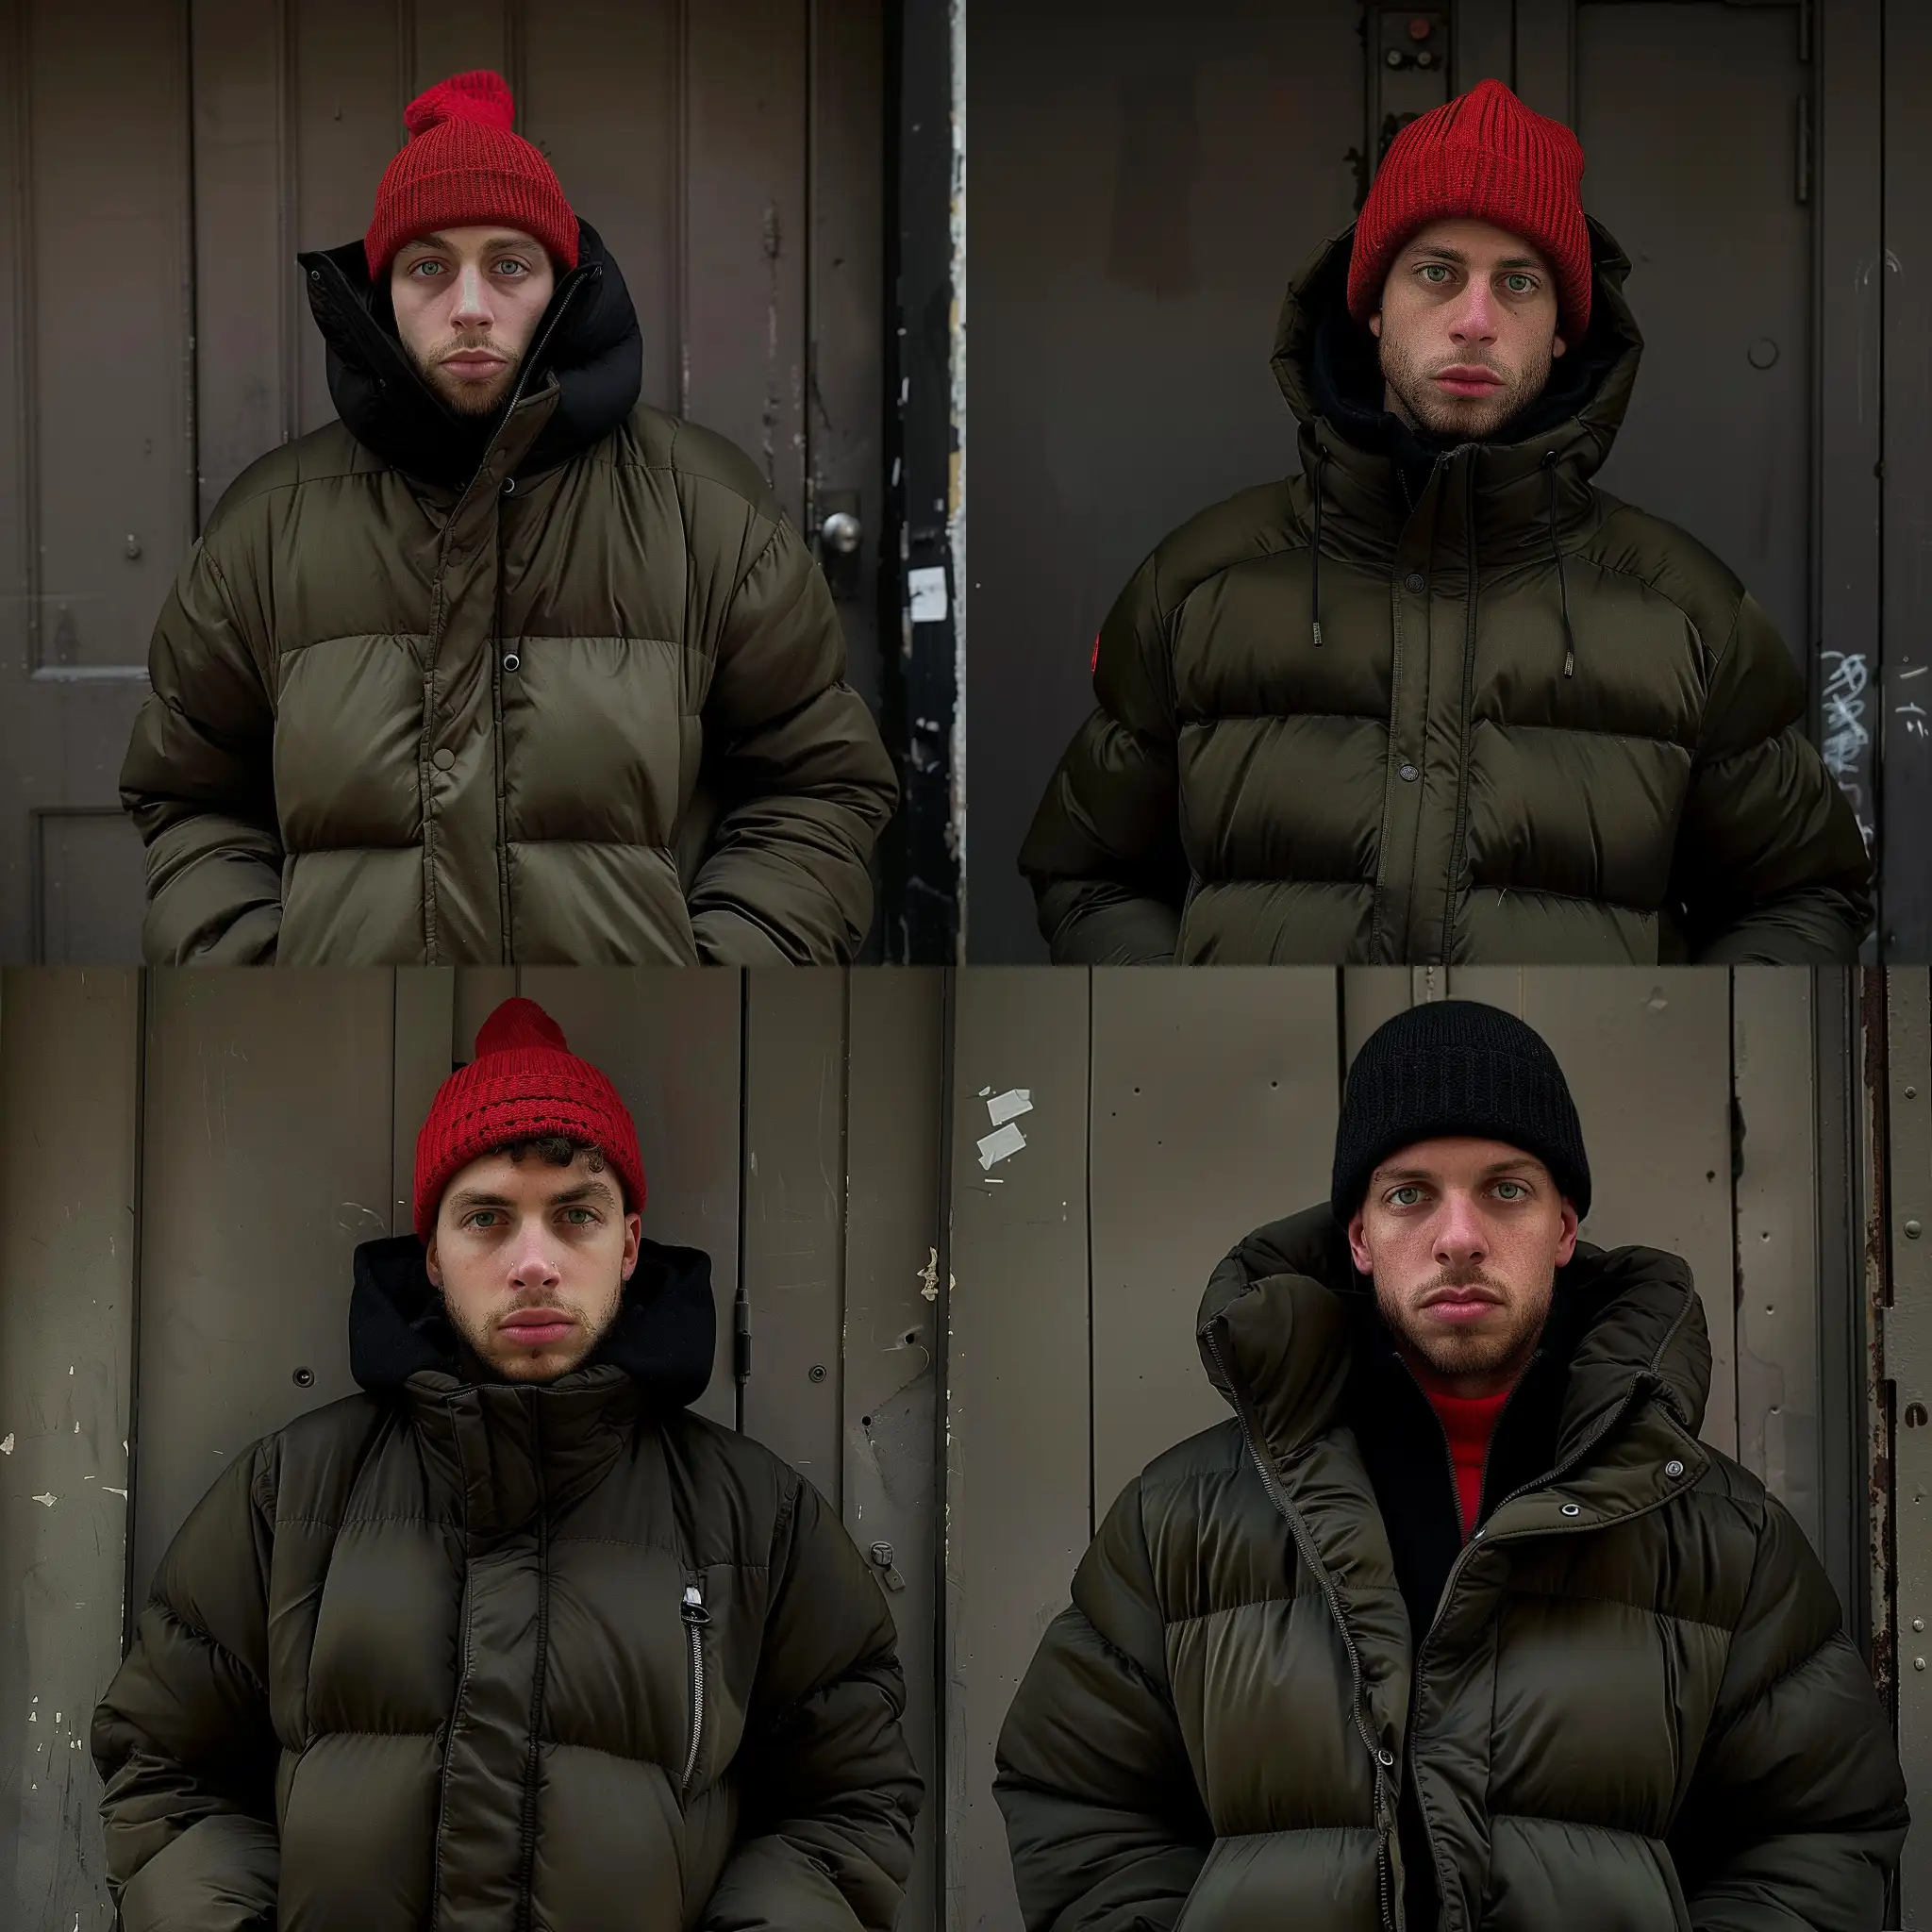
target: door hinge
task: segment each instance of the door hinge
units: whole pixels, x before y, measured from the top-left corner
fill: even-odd
[[[741,1387],[748,1381],[752,1369],[752,1338],[748,1297],[741,1286],[734,1303],[733,1363],[734,1381]]]
[[[1812,106],[1809,95],[1801,95],[1796,102],[1796,139],[1795,191],[1797,203],[1807,206],[1810,199],[1813,169]]]

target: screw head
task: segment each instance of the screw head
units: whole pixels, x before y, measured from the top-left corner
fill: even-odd
[[[825,1379],[826,1371],[823,1364],[814,1364],[808,1370],[808,1379],[814,1383],[821,1383]]]
[[[1915,1617],[1912,1621],[1912,1627],[1915,1632],[1923,1632],[1925,1627],[1925,1620],[1922,1617]]]
[[[293,1371],[291,1379],[296,1386],[306,1389],[313,1385],[315,1378],[313,1371],[304,1366]]]
[[[1923,1230],[1922,1223],[1917,1219],[1907,1219],[1904,1224],[1904,1231],[1907,1238],[1915,1241],[1921,1237]]]
[[[1924,1672],[1927,1667],[1925,1658],[1922,1657],[1914,1657],[1914,1669],[1918,1672]]]

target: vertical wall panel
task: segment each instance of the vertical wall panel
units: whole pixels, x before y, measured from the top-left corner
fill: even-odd
[[[442,968],[403,968],[394,973],[393,1096],[391,1163],[391,1233],[399,1235],[412,1230],[416,1139],[437,1091],[459,1060],[470,1058],[470,1040],[457,1041],[454,1025],[456,971]]]
[[[522,26],[524,87],[520,102],[525,131],[546,153],[580,215],[597,229],[621,268],[639,315],[643,340],[645,400],[675,411],[680,400],[681,276],[679,272],[684,6],[677,0],[542,0],[525,7]]]
[[[1088,1282],[1089,974],[1074,968],[966,973],[958,979],[954,1036],[952,1188],[953,1257],[946,1349],[946,1525],[944,1880],[948,1925],[1013,1928],[1019,1921],[1003,1824],[991,1790],[997,1729],[1046,1624],[1066,1604],[1072,1571],[1090,1538],[1091,1440]],[[1028,1110],[998,1122],[1024,1094]]]
[[[104,1932],[113,1924],[104,1884],[98,1783],[86,1745],[92,1707],[121,1657],[127,1509],[139,1066],[140,984],[134,973],[11,973],[6,974],[0,1004],[0,1272],[6,1320],[0,1326],[0,1724],[15,1741],[0,1758],[0,1919],[14,1932]]]
[[[515,91],[518,0],[408,0],[407,15],[410,37],[408,90],[412,94],[449,75],[477,68],[489,68],[504,75]]]
[[[1691,1265],[1713,1345],[1712,1382],[1702,1434],[1730,1456],[1738,1452],[1734,1223],[1732,1187],[1729,979],[1720,969],[1457,969],[1449,974],[1452,994],[1486,1000],[1515,1012],[1544,1036],[1564,1068],[1579,1111],[1591,1158],[1593,1202],[1584,1238],[1599,1245],[1641,1244],[1677,1252]]]
[[[1093,1467],[1092,1508],[1096,1523],[1145,1463],[1179,1439],[1227,1418],[1227,1404],[1207,1380],[1194,1341],[1197,1305],[1211,1268],[1252,1228],[1326,1199],[1339,1100],[1336,976],[1332,970],[1282,968],[1162,974],[1129,969],[1097,970],[1092,990],[1091,1214]]]
[[[742,1276],[750,1307],[753,1371],[745,1389],[744,1429],[808,1475],[836,1509],[841,1506],[841,1350],[846,1093],[845,985],[842,972],[782,966],[747,973],[743,1117],[744,1187]]]
[[[560,1024],[572,1048],[602,1068],[618,1087],[637,1124],[648,1191],[642,1231],[653,1240],[700,1248],[710,1256],[718,1315],[718,1343],[712,1382],[693,1409],[729,1426],[737,1408],[731,1353],[731,1308],[740,1269],[741,973],[661,969],[528,969],[518,976],[521,991],[543,1006]]]
[[[173,1533],[233,1456],[299,1413],[352,1392],[347,1339],[353,1249],[390,1231],[394,1113],[392,1071],[393,974],[378,971],[283,974],[242,968],[186,970],[151,974],[146,1048],[138,1407],[140,1435],[132,1587],[139,1602]]]
[[[806,70],[807,0],[741,0],[733,7],[690,6],[686,13],[686,129],[684,374],[685,413],[738,442],[768,478],[793,522],[804,521],[805,435],[806,96],[798,82]]]
[[[1815,1102],[1812,975],[1805,971],[1741,967],[1733,975],[1734,1081],[1743,1145],[1736,1192],[1738,1456],[1785,1503],[1821,1554],[1824,1548],[1820,1418],[1820,1279],[1817,1122]]]
[[[927,1792],[916,1828],[913,1868],[899,1923],[905,1932],[936,1932],[939,1907],[938,1843],[949,1799],[939,1777],[936,1642],[941,1540],[936,1369],[945,1236],[941,1224],[944,985],[938,971],[858,971],[848,975],[845,1284],[843,1401],[843,1515],[848,1530],[886,1574],[907,1688],[906,1733]]]

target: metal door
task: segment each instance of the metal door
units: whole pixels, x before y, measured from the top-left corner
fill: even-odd
[[[636,1118],[649,1189],[644,1232],[709,1250],[719,1303],[719,1364],[700,1411],[756,1435],[811,1478],[875,1561],[900,1624],[912,1749],[929,1783],[935,1769],[936,1384],[942,989],[939,974],[673,972],[8,973],[0,999],[0,1182],[10,1208],[0,1241],[0,1298],[11,1344],[0,1356],[0,1716],[17,1743],[0,1770],[0,1918],[22,1932],[106,1932],[96,1780],[85,1745],[88,1721],[162,1551],[226,1459],[297,1414],[351,1391],[345,1320],[353,1247],[409,1225],[414,1136],[433,1093],[495,1001],[519,989],[544,1003],[576,1049],[608,1071]],[[927,1810],[904,1924],[931,1924],[935,1908],[933,1826]]]
[[[1013,858],[1056,759],[1091,705],[1089,641],[1137,562],[1175,523],[1221,496],[1295,466],[1291,425],[1267,371],[1281,289],[1313,244],[1349,220],[1390,138],[1412,115],[1491,75],[1577,128],[1589,156],[1583,198],[1633,255],[1628,293],[1648,344],[1629,419],[1602,477],[1607,489],[1689,528],[1746,581],[1811,675],[1827,754],[1869,831],[1880,815],[1873,778],[1878,608],[1875,300],[1855,289],[1874,271],[1879,180],[1870,144],[1880,75],[1868,44],[1876,0],[1820,10],[1793,0],[1473,0],[1425,7],[1341,0],[1112,7],[1110,32],[1095,38],[1080,7],[979,0],[971,12],[973,361],[970,741],[973,768],[969,957],[977,963],[1041,958],[1030,899]],[[1924,865],[1922,842],[1901,817],[1892,842]]]
[[[1596,1191],[1586,1238],[1667,1247],[1691,1262],[1713,1338],[1714,1370],[1704,1436],[1762,1475],[1824,1546],[1820,1441],[1823,1257],[1817,1204],[1822,1112],[1816,1091],[1817,1002],[1842,991],[1843,975],[1773,971],[1234,969],[1182,974],[1031,968],[961,974],[954,1032],[952,1286],[946,1315],[946,1880],[956,1925],[1008,1928],[1019,1923],[1003,1825],[991,1793],[993,1742],[1010,1698],[1101,1515],[1152,1456],[1227,1414],[1200,1368],[1192,1338],[1196,1303],[1214,1262],[1255,1225],[1324,1198],[1346,1059],[1379,1021],[1417,1000],[1457,994],[1507,1006],[1541,1030],[1561,1058],[1584,1122]]]
[[[321,341],[308,315],[293,257],[361,234],[382,169],[402,141],[402,106],[429,81],[471,65],[496,66],[516,91],[522,129],[550,155],[575,205],[604,235],[624,270],[644,329],[646,399],[724,432],[753,456],[801,528],[816,530],[819,507],[850,508],[866,533],[861,551],[836,572],[857,686],[876,704],[875,535],[882,518],[883,0],[745,0],[726,8],[676,0],[496,0],[481,8],[427,0],[103,0],[81,8],[42,0],[0,0],[0,674],[8,693],[0,753],[9,775],[0,820],[0,961],[137,960],[142,876],[139,840],[119,808],[115,781],[145,679],[147,640],[171,576],[220,493],[256,456],[330,419]]]

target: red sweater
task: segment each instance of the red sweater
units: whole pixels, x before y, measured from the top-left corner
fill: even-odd
[[[1510,1393],[1507,1390],[1492,1396],[1469,1398],[1424,1391],[1441,1423],[1448,1441],[1459,1503],[1461,1533],[1465,1542],[1474,1525],[1481,1504],[1482,1478],[1490,1441],[1497,1420]]]

